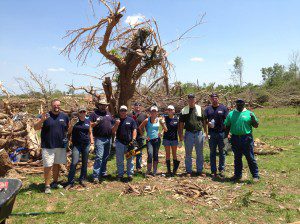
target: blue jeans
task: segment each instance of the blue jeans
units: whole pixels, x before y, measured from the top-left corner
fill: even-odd
[[[95,140],[95,155],[96,155],[93,168],[93,178],[100,178],[106,171],[106,166],[110,151],[111,143],[111,138],[105,137],[99,137],[101,138],[96,137]]]
[[[68,176],[68,183],[70,184],[74,184],[74,179],[76,171],[76,167],[79,161],[80,153],[82,157],[82,162],[81,171],[79,179],[79,181],[82,181],[86,179],[87,173],[88,156],[89,152],[90,145],[81,145],[79,146],[73,146],[72,153],[72,161],[70,166],[70,170]]]
[[[217,171],[216,162],[216,158],[217,146],[219,150],[219,165],[218,169],[220,172],[225,170],[225,156],[226,156],[224,148],[225,147],[224,140],[225,133],[224,132],[218,133],[220,132],[209,132],[210,137],[209,141],[210,155],[210,159],[211,171],[212,173],[216,173]]]
[[[116,141],[116,157],[117,169],[118,177],[123,177],[124,173],[124,156],[128,149],[127,145],[122,144],[122,143],[117,140]],[[128,159],[127,160],[127,174],[128,176],[132,176],[134,171],[133,157],[132,157]]]
[[[231,139],[232,149],[234,153],[234,175],[237,177],[242,177],[242,171],[243,167],[242,158],[243,154],[244,154],[247,160],[250,171],[254,179],[255,178],[259,178],[259,172],[257,163],[254,156],[254,144],[253,137],[250,133],[249,135],[241,135],[243,136],[232,135]]]
[[[161,139],[159,138],[155,138],[157,139],[152,139],[148,141],[147,142],[147,153],[148,155],[147,162],[149,164],[153,162],[151,161],[156,162],[160,161],[158,159],[158,154],[161,143]]]
[[[141,169],[142,167],[142,149],[141,149],[139,154],[137,155],[136,156],[136,169]],[[137,138],[138,147],[142,147],[144,144],[144,139],[141,138]]]
[[[188,173],[192,173],[192,151],[194,146],[195,146],[196,154],[196,168],[198,173],[201,173],[203,169],[204,158],[203,157],[204,136],[202,132],[203,131],[192,132],[186,131],[185,134],[184,138],[185,148],[185,160],[186,172]]]

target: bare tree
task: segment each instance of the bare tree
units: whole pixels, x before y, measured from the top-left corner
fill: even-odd
[[[243,68],[244,66],[242,58],[238,56],[234,59],[233,70],[230,70],[230,71],[232,75],[231,74],[231,79],[232,79],[234,83],[238,83],[241,88],[243,84]]]
[[[156,78],[163,77],[159,80],[164,80],[168,93],[168,75],[169,63],[166,56],[166,52],[161,43],[160,37],[158,33],[158,26],[154,20],[146,20],[130,26],[122,27],[121,20],[125,11],[125,7],[121,7],[120,3],[115,1],[108,1],[100,0],[100,3],[107,8],[109,14],[105,17],[100,19],[95,25],[70,31],[68,31],[66,37],[72,37],[70,43],[66,46],[62,52],[69,57],[71,53],[76,47],[80,47],[79,53],[75,56],[77,60],[85,63],[90,52],[99,50],[106,60],[107,60],[115,66],[114,72],[114,76],[117,77],[118,101],[119,105],[125,105],[129,106],[136,89],[136,85],[138,81],[143,75],[149,71],[155,71]]]

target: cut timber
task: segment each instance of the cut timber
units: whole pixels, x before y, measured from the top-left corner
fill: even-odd
[[[10,160],[8,154],[4,149],[0,149],[0,177],[1,177],[5,176],[7,172],[11,169],[13,169],[13,165]]]

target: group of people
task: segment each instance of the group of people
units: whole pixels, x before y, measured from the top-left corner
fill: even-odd
[[[159,117],[159,109],[155,105],[150,108],[149,114],[142,112],[142,106],[140,102],[135,102],[131,111],[124,105],[120,106],[118,115],[113,117],[108,110],[108,104],[105,99],[95,102],[95,110],[88,116],[86,107],[80,107],[76,116],[70,119],[67,115],[60,110],[60,101],[56,99],[51,102],[51,111],[41,114],[40,120],[35,125],[36,130],[41,129],[41,142],[45,184],[45,193],[51,193],[51,188],[62,188],[63,186],[58,183],[60,164],[65,164],[67,156],[66,145],[68,141],[72,143],[72,159],[68,176],[68,181],[65,188],[69,189],[74,186],[76,168],[81,154],[82,165],[79,180],[79,185],[86,186],[87,166],[90,149],[94,149],[95,157],[92,176],[94,183],[99,183],[104,178],[108,177],[107,165],[113,138],[115,138],[117,177],[120,181],[124,181],[124,156],[132,146],[140,150],[135,157],[135,163],[136,171],[134,171],[134,157],[130,156],[126,158],[127,174],[127,180],[131,180],[134,172],[141,172],[142,166],[142,148],[147,147],[147,168],[145,176],[156,176],[159,160],[159,151],[161,144],[164,146],[166,154],[167,177],[176,175],[180,162],[177,157],[177,148],[182,147],[184,141],[185,153],[185,175],[189,177],[193,174],[192,157],[193,147],[196,152],[196,171],[195,175],[205,177],[203,170],[204,159],[203,154],[204,141],[209,141],[211,174],[213,178],[224,178],[225,162],[224,138],[230,139],[234,156],[234,175],[230,179],[234,181],[241,179],[243,166],[241,157],[245,154],[254,182],[259,180],[258,166],[254,156],[252,128],[258,128],[258,120],[253,112],[245,108],[245,102],[241,99],[236,100],[236,108],[229,112],[226,106],[220,103],[218,94],[210,94],[211,104],[203,110],[200,105],[196,104],[195,94],[188,94],[188,105],[183,108],[177,117],[174,105],[169,105],[165,115]],[[216,165],[217,147],[219,151],[219,166]],[[51,170],[53,175],[53,181],[51,184]],[[173,161],[173,169],[170,167]]]

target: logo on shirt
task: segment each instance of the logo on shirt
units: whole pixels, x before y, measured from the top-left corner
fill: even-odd
[[[130,125],[131,123],[130,122],[126,122],[126,125]]]
[[[218,111],[219,114],[223,114],[223,111]]]
[[[85,124],[85,126],[89,126],[89,124]]]
[[[105,115],[109,117],[111,115]]]
[[[64,119],[59,119],[60,122],[64,122]]]

